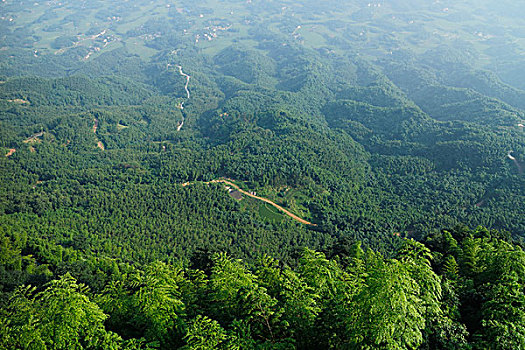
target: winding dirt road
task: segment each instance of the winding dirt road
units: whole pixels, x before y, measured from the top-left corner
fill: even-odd
[[[317,226],[316,224],[312,223],[301,218],[287,210],[279,205],[268,199],[254,195],[248,192],[243,190],[238,186],[229,180],[223,179],[213,180],[207,183],[224,183],[234,188],[243,194],[247,196],[264,202],[269,204],[273,206],[288,216],[297,221],[303,224],[313,226]]]
[[[180,75],[185,77],[186,79],[185,90],[187,95],[187,99],[190,99],[190,93],[188,87],[191,76],[190,76],[186,74],[182,71],[182,66],[178,65],[177,67],[179,70]]]
[[[186,99],[190,99],[190,93],[189,88],[188,88],[191,76],[187,74],[183,73],[182,66],[178,65],[176,67],[178,68],[179,72],[180,75],[186,78],[185,90],[186,94]],[[184,111],[183,113],[184,106],[184,102],[181,102],[179,108],[181,111],[182,118],[181,123],[177,128],[177,132],[181,130],[184,124],[185,120]],[[168,63],[166,67],[167,71],[171,65],[171,64]]]

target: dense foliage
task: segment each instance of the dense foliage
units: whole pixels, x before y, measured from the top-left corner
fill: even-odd
[[[336,243],[325,254],[307,249],[298,252],[290,266],[264,254],[250,264],[221,253],[211,254],[204,252],[194,255],[190,266],[157,262],[137,266],[110,259],[79,254],[36,269],[34,258],[20,253],[27,248],[20,237],[2,237],[2,287],[9,287],[8,275],[42,281],[36,287],[18,286],[5,295],[0,315],[0,331],[3,348],[26,349],[295,349],[347,348],[352,349],[519,349],[525,345],[524,283],[525,253],[520,247],[508,242],[504,234],[479,227],[475,230],[459,227],[426,238],[425,244],[406,239],[391,259],[346,239]]]
[[[525,232],[525,83],[523,8],[509,1],[469,0],[453,3],[400,0],[385,2],[289,0],[267,1],[204,0],[47,1],[0,1],[0,309],[0,347],[36,349],[125,348],[248,349],[252,348],[517,349],[524,347],[522,249]],[[315,225],[302,225],[261,200],[231,195],[218,178],[228,178],[243,189],[268,199]],[[471,231],[459,225],[491,227]]]

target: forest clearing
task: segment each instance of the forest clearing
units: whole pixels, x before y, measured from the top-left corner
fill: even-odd
[[[260,197],[256,195],[242,189],[237,185],[230,180],[224,179],[219,179],[217,180],[213,180],[206,183],[223,183],[228,185],[234,188],[241,193],[249,197],[262,201],[271,205],[276,208],[283,213],[293,219],[303,224],[313,226],[317,226],[317,225],[301,218],[279,205],[272,201],[266,198]]]

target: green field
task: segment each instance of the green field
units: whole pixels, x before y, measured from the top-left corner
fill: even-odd
[[[470,1],[454,4],[419,5],[401,9],[392,4],[380,7],[376,4],[363,8],[354,4],[331,6],[318,4],[319,10],[314,12],[306,11],[306,6],[299,6],[292,1],[282,1],[282,8],[279,12],[269,6],[246,3],[231,3],[226,6],[220,1],[207,1],[198,5],[184,1],[173,4],[169,1],[150,2],[138,0],[129,5],[116,3],[101,2],[96,6],[82,9],[71,3],[30,3],[20,11],[16,5],[3,5],[6,20],[12,18],[11,28],[20,30],[31,26],[32,42],[23,45],[44,51],[56,52],[54,41],[64,36],[86,37],[86,33],[104,29],[108,30],[107,35],[96,40],[78,42],[79,46],[89,50],[99,49],[103,52],[107,52],[101,40],[122,42],[130,52],[138,54],[142,59],[149,59],[162,50],[159,44],[152,44],[151,36],[163,38],[170,35],[173,30],[168,21],[152,20],[152,15],[156,18],[177,18],[175,31],[183,35],[184,41],[194,43],[196,48],[208,54],[213,55],[232,45],[242,44],[247,47],[257,48],[259,41],[255,39],[256,33],[281,34],[284,40],[315,49],[328,48],[343,55],[348,46],[371,59],[378,53],[387,54],[403,48],[419,53],[445,44],[454,46],[468,44],[479,53],[476,64],[480,67],[500,64],[501,57],[485,53],[496,39],[506,55],[505,60],[510,60],[509,53],[523,51],[525,47],[525,40],[520,33],[524,30],[525,24],[516,19],[505,18],[507,26],[513,26],[513,31],[505,30],[501,24],[502,14],[488,2],[477,3]],[[477,11],[494,11],[494,22],[488,22],[479,16],[466,15]],[[222,32],[209,29],[215,23],[230,24],[231,30]],[[217,35],[211,40],[206,39],[204,34]],[[327,40],[338,41],[337,45],[329,44]],[[97,58],[95,53],[89,59]],[[264,23],[259,29],[253,29]],[[294,32],[297,26],[302,27]]]
[[[280,213],[278,209],[277,209],[271,205],[263,202],[259,204],[259,209],[258,211],[260,216],[264,219],[274,222],[279,222],[283,220],[284,216]]]

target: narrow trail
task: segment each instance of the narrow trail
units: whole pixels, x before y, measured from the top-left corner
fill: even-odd
[[[184,113],[182,112],[181,111],[182,117],[181,123],[177,126],[177,131],[180,131],[182,128],[184,124],[185,120]],[[181,103],[181,109],[183,108]]]
[[[93,128],[93,132],[97,141],[97,147],[102,150],[105,150],[105,147],[103,142],[99,140],[97,136],[96,135],[98,128],[98,124],[99,122],[97,118],[96,117],[93,121],[94,123]]]
[[[241,193],[249,197],[262,201],[271,205],[279,210],[291,218],[303,224],[313,226],[317,226],[317,225],[301,218],[284,208],[270,200],[266,198],[260,197],[241,189],[240,187],[229,180],[225,179],[217,179],[219,180],[214,180],[204,183],[223,183],[228,185],[234,188]],[[192,183],[187,182],[181,186],[187,186]]]

